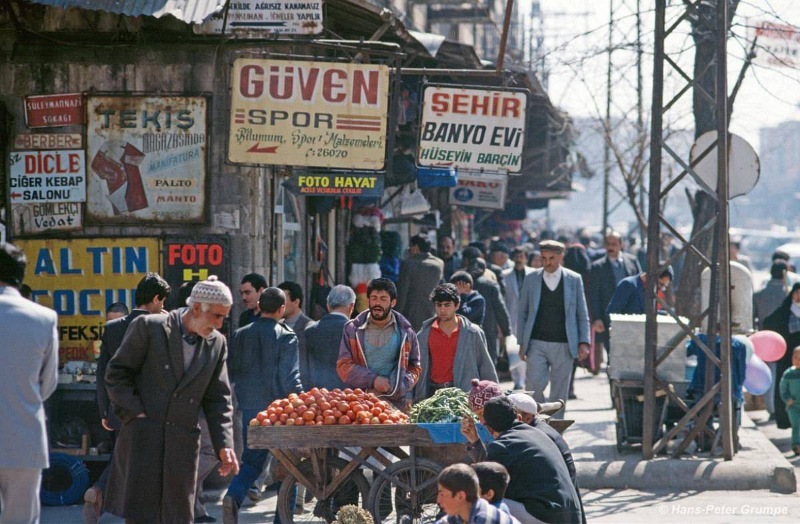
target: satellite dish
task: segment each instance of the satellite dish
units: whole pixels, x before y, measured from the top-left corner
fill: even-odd
[[[728,154],[729,164],[728,197],[729,199],[748,194],[755,186],[760,176],[760,162],[758,156],[750,144],[740,136],[729,133],[729,141]],[[715,191],[717,187],[717,149],[716,145],[694,167],[695,172],[708,187]],[[690,152],[690,159],[693,165],[697,158],[717,140],[717,131],[709,131],[700,136],[693,145]]]

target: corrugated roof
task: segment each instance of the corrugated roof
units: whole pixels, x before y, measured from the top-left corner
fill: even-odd
[[[29,0],[29,2],[67,9],[73,7],[82,9],[103,11],[131,16],[138,16],[145,15],[159,17],[170,15],[187,23],[200,23],[223,8],[228,0]]]

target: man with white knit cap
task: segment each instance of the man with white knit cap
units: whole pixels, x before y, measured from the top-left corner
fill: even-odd
[[[131,324],[119,349],[109,363],[105,377],[109,396],[123,425],[116,442],[114,459],[104,510],[126,519],[126,523],[192,522],[200,436],[198,418],[201,408],[205,415],[214,449],[222,464],[218,470],[222,476],[238,473],[239,467],[233,448],[231,393],[226,362],[228,352],[225,338],[218,332],[233,303],[231,290],[213,275],[206,280],[198,282],[187,301],[188,308],[175,310],[167,314],[142,315]]]

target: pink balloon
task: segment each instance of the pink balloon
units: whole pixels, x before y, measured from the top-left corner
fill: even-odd
[[[749,337],[753,345],[755,355],[765,362],[774,362],[779,360],[785,354],[787,347],[786,343],[782,336],[774,331],[764,330],[756,332]]]

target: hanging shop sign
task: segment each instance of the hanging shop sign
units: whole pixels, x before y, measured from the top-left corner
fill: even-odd
[[[19,150],[29,150],[80,149],[84,146],[81,134],[19,134],[14,137],[13,148]]]
[[[751,42],[757,39],[758,47],[753,62],[758,65],[781,66],[795,68],[800,65],[800,33],[796,27],[789,24],[763,20],[755,22],[749,31]]]
[[[159,241],[154,238],[93,238],[66,240],[16,240],[17,245],[26,253],[28,260],[25,282],[31,286],[34,301],[56,311],[58,315],[59,349],[59,358],[61,362],[73,360],[94,360],[95,342],[102,337],[106,308],[116,302],[125,303],[131,310],[134,306],[134,292],[139,281],[149,271],[159,272]]]
[[[378,170],[384,166],[388,107],[389,67],[381,65],[290,61],[241,58],[234,61],[230,133],[228,154],[230,162],[263,165],[273,164],[314,167]]]
[[[180,286],[186,282],[205,280],[211,275],[216,276],[231,287],[230,276],[231,272],[230,265],[228,237],[219,235],[213,235],[181,239],[175,238],[164,240],[163,276],[171,286],[170,302],[173,307],[183,307],[177,303],[177,297]]]
[[[292,0],[272,0],[268,1],[231,1],[226,9],[212,16],[205,23],[193,25],[194,34],[219,35],[224,34],[240,38],[263,38],[268,34],[305,35],[321,34],[323,30],[323,17],[322,0],[306,2],[300,2]]]
[[[417,149],[417,165],[424,167],[450,167],[494,172],[519,173],[522,168],[522,157],[525,135],[527,100],[527,91],[452,87],[437,85],[427,85],[423,94],[423,107],[419,135],[419,145]]]
[[[83,226],[82,204],[75,202],[55,202],[51,203],[25,204],[11,204],[13,230],[16,236],[23,236],[54,231],[67,231],[80,230]]]
[[[27,128],[59,127],[73,125],[79,125],[84,123],[83,110],[83,96],[80,92],[72,94],[44,95],[25,97],[25,117]]]
[[[294,174],[290,183],[294,192],[307,196],[348,196],[371,197],[382,197],[384,189],[384,174],[379,174],[332,173],[334,174]]]
[[[10,153],[9,186],[10,204],[57,202],[82,202],[86,200],[86,172],[84,150],[58,150],[56,151],[15,151]]]
[[[198,222],[204,218],[206,170],[207,102],[204,97],[90,97],[88,101],[87,148],[90,169],[87,193],[87,216],[109,222]]]
[[[453,205],[498,209],[504,209],[507,190],[507,179],[506,175],[496,176],[481,174],[467,174],[459,172],[457,186],[450,189],[449,203]]]

